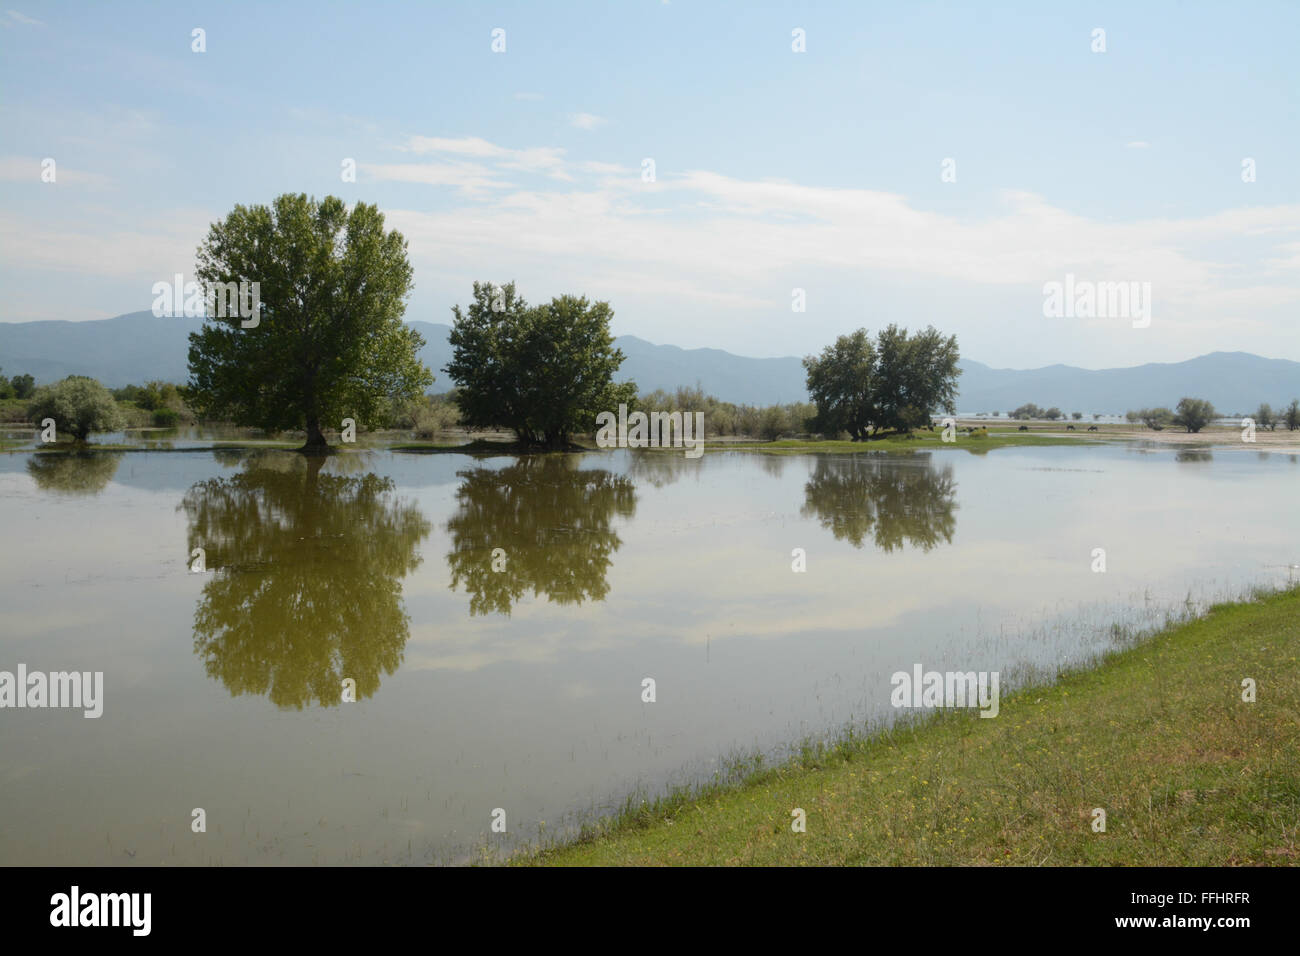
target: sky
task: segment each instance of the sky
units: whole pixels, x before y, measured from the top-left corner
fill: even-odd
[[[153,283],[192,274],[198,243],[237,204],[268,203],[284,191],[375,203],[408,241],[415,282],[406,318],[447,323],[476,281],[514,281],[531,303],[569,292],[612,303],[614,334],[752,356],[808,355],[855,328],[932,326],[958,337],[963,357],[1010,369],[1063,363],[1091,368],[1174,362],[1221,349],[1300,361],[1300,67],[1300,3],[723,3],[653,0],[508,3],[50,3],[0,0],[0,321],[91,320],[151,308]],[[1119,281],[1149,292],[1149,315],[1045,315],[1046,288],[1071,276],[1074,288]]]

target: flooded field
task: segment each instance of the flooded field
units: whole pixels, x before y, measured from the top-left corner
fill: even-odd
[[[892,720],[890,675],[903,669],[1001,671],[1006,685],[1085,660],[1142,630],[1250,587],[1285,584],[1300,563],[1299,457],[1244,449],[1118,445],[1004,448],[990,453],[778,457],[712,450],[696,461],[675,453],[620,452],[519,458],[358,450],[315,461],[284,451],[185,451],[182,441],[170,451],[0,454],[0,672],[103,672],[102,716],[88,719],[79,708],[9,708],[0,713],[0,864],[443,863],[498,853],[618,807],[627,796],[709,778],[739,753],[778,754],[801,739]],[[192,830],[195,809],[204,811],[206,833]],[[504,810],[505,835],[490,829]]]

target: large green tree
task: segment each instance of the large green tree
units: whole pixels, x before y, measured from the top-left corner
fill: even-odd
[[[517,293],[513,282],[503,286],[474,282],[472,302],[465,308],[453,306],[454,320],[449,340],[455,352],[445,370],[457,384],[461,423],[472,428],[511,428],[523,445],[551,449],[566,448],[573,433],[593,429],[598,412],[615,411],[620,403],[634,404],[636,393],[635,383],[614,384],[613,379],[625,356],[614,344],[609,325],[614,313],[607,302],[589,302],[585,297],[561,296],[544,305],[530,306]]]
[[[823,432],[848,431],[854,440],[929,424],[934,411],[955,411],[959,353],[955,336],[945,337],[931,326],[915,335],[892,324],[879,332],[873,345],[865,329],[840,337],[819,356],[804,358],[808,390],[817,407],[816,427]]]
[[[198,252],[196,275],[204,284],[259,282],[260,308],[258,316],[209,316],[201,330],[190,335],[188,402],[202,417],[216,417],[271,430],[304,430],[307,436],[303,451],[325,451],[324,428],[341,428],[343,418],[352,418],[361,427],[374,427],[393,402],[418,397],[434,378],[416,357],[425,340],[401,320],[413,281],[405,240],[397,230],[385,231],[384,218],[376,206],[358,203],[349,211],[342,199],[331,196],[319,201],[302,194],[284,194],[270,205],[238,206],[222,222],[214,224]]]

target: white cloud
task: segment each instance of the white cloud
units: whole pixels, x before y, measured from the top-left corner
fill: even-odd
[[[604,118],[590,113],[581,112],[570,115],[569,119],[570,125],[576,128],[588,130],[592,130],[608,122]]]
[[[194,268],[194,250],[214,219],[209,215],[185,209],[167,217],[165,226],[154,230],[114,229],[87,230],[85,226],[63,227],[22,221],[15,216],[0,216],[0,260],[11,266],[114,278],[139,277],[142,302],[153,282],[168,279],[176,272],[189,273]]]
[[[534,92],[518,92],[513,95],[517,100],[538,101],[543,99],[542,94]]]
[[[402,150],[418,153],[441,153],[495,161],[504,169],[541,173],[560,179],[567,180],[571,178],[565,170],[564,150],[556,147],[537,147],[522,149],[512,149],[498,146],[478,137],[446,138],[416,136],[411,138]]]
[[[1189,351],[1193,328],[1200,342],[1242,327],[1242,321],[1300,302],[1300,205],[1236,207],[1197,217],[1117,222],[1093,218],[1026,191],[1007,190],[994,208],[978,216],[935,211],[896,193],[851,187],[809,186],[787,181],[737,178],[705,169],[660,175],[656,183],[643,183],[637,165],[572,159],[559,147],[507,147],[478,137],[411,137],[401,148],[412,161],[361,166],[368,179],[450,188],[452,203],[434,202],[436,191],[409,190],[410,201],[384,204],[389,223],[407,237],[417,273],[432,278],[426,287],[446,289],[485,272],[608,296],[664,313],[639,333],[689,337],[701,314],[713,316],[715,334],[765,315],[773,323],[788,315],[790,288],[820,282],[823,301],[840,289],[892,284],[919,290],[940,287],[970,302],[996,294],[1029,317],[1041,309],[1042,285],[1073,273],[1079,280],[1151,282],[1156,320],[1180,327]],[[96,276],[157,270],[166,259],[189,269],[196,241],[206,230],[206,221],[154,233],[125,222],[121,229],[76,220],[65,227],[13,218],[0,231],[0,256],[12,267],[81,269]],[[0,159],[0,179],[14,172],[31,177],[30,158]],[[1294,334],[1273,317],[1275,339]]]
[[[361,171],[366,176],[377,180],[422,183],[428,185],[457,187],[468,197],[476,196],[487,190],[510,188],[513,184],[497,178],[495,173],[487,166],[475,163],[427,163],[423,164],[361,164]]]
[[[44,22],[27,16],[16,10],[8,9],[6,12],[11,21],[26,25],[41,26],[45,26]]]
[[[569,187],[534,186],[478,192],[471,207],[429,211],[412,206],[387,210],[391,221],[410,241],[413,260],[454,276],[477,276],[486,260],[504,275],[563,277],[562,283],[651,302],[672,300],[739,314],[772,307],[800,276],[838,274],[848,283],[872,276],[924,284],[937,281],[1003,288],[1027,302],[1041,304],[1042,285],[1072,272],[1081,280],[1151,282],[1156,309],[1166,320],[1186,324],[1239,322],[1242,313],[1300,301],[1300,286],[1291,267],[1300,230],[1300,206],[1238,208],[1196,218],[1112,223],[1056,206],[1034,193],[1010,190],[1001,196],[1001,208],[980,217],[951,215],[921,208],[902,195],[868,189],[807,186],[786,181],[741,179],[699,169],[643,183],[635,167],[595,161],[567,161],[562,149],[520,150],[469,140],[420,140],[423,150],[479,156],[490,170],[527,169],[567,181]]]
[[[1148,149],[1150,144],[1144,141],[1133,141],[1126,144],[1126,148],[1137,149]]]

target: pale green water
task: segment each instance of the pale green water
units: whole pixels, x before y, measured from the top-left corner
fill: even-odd
[[[1248,451],[1094,445],[894,456],[774,458],[709,450],[701,459],[622,452],[521,459],[351,451],[316,469],[291,452],[141,452],[84,456],[0,455],[0,669],[104,671],[104,713],[97,721],[72,710],[0,709],[0,864],[426,863],[460,859],[477,843],[503,848],[612,805],[637,785],[651,792],[710,774],[720,756],[831,732],[850,720],[890,720],[889,674],[912,667],[1013,672],[1081,660],[1111,645],[1111,622],[1157,625],[1190,594],[1195,602],[1286,581],[1300,558],[1297,457]],[[509,833],[489,834],[493,809],[505,809]],[[207,573],[188,571],[193,548],[205,549]],[[340,702],[343,678],[356,680],[358,703]],[[207,811],[207,833],[190,832],[194,807]],[[1095,547],[1107,549],[1107,573],[1091,571]],[[792,549],[805,549],[807,572],[792,572]],[[656,680],[657,702],[641,702],[645,677]]]

